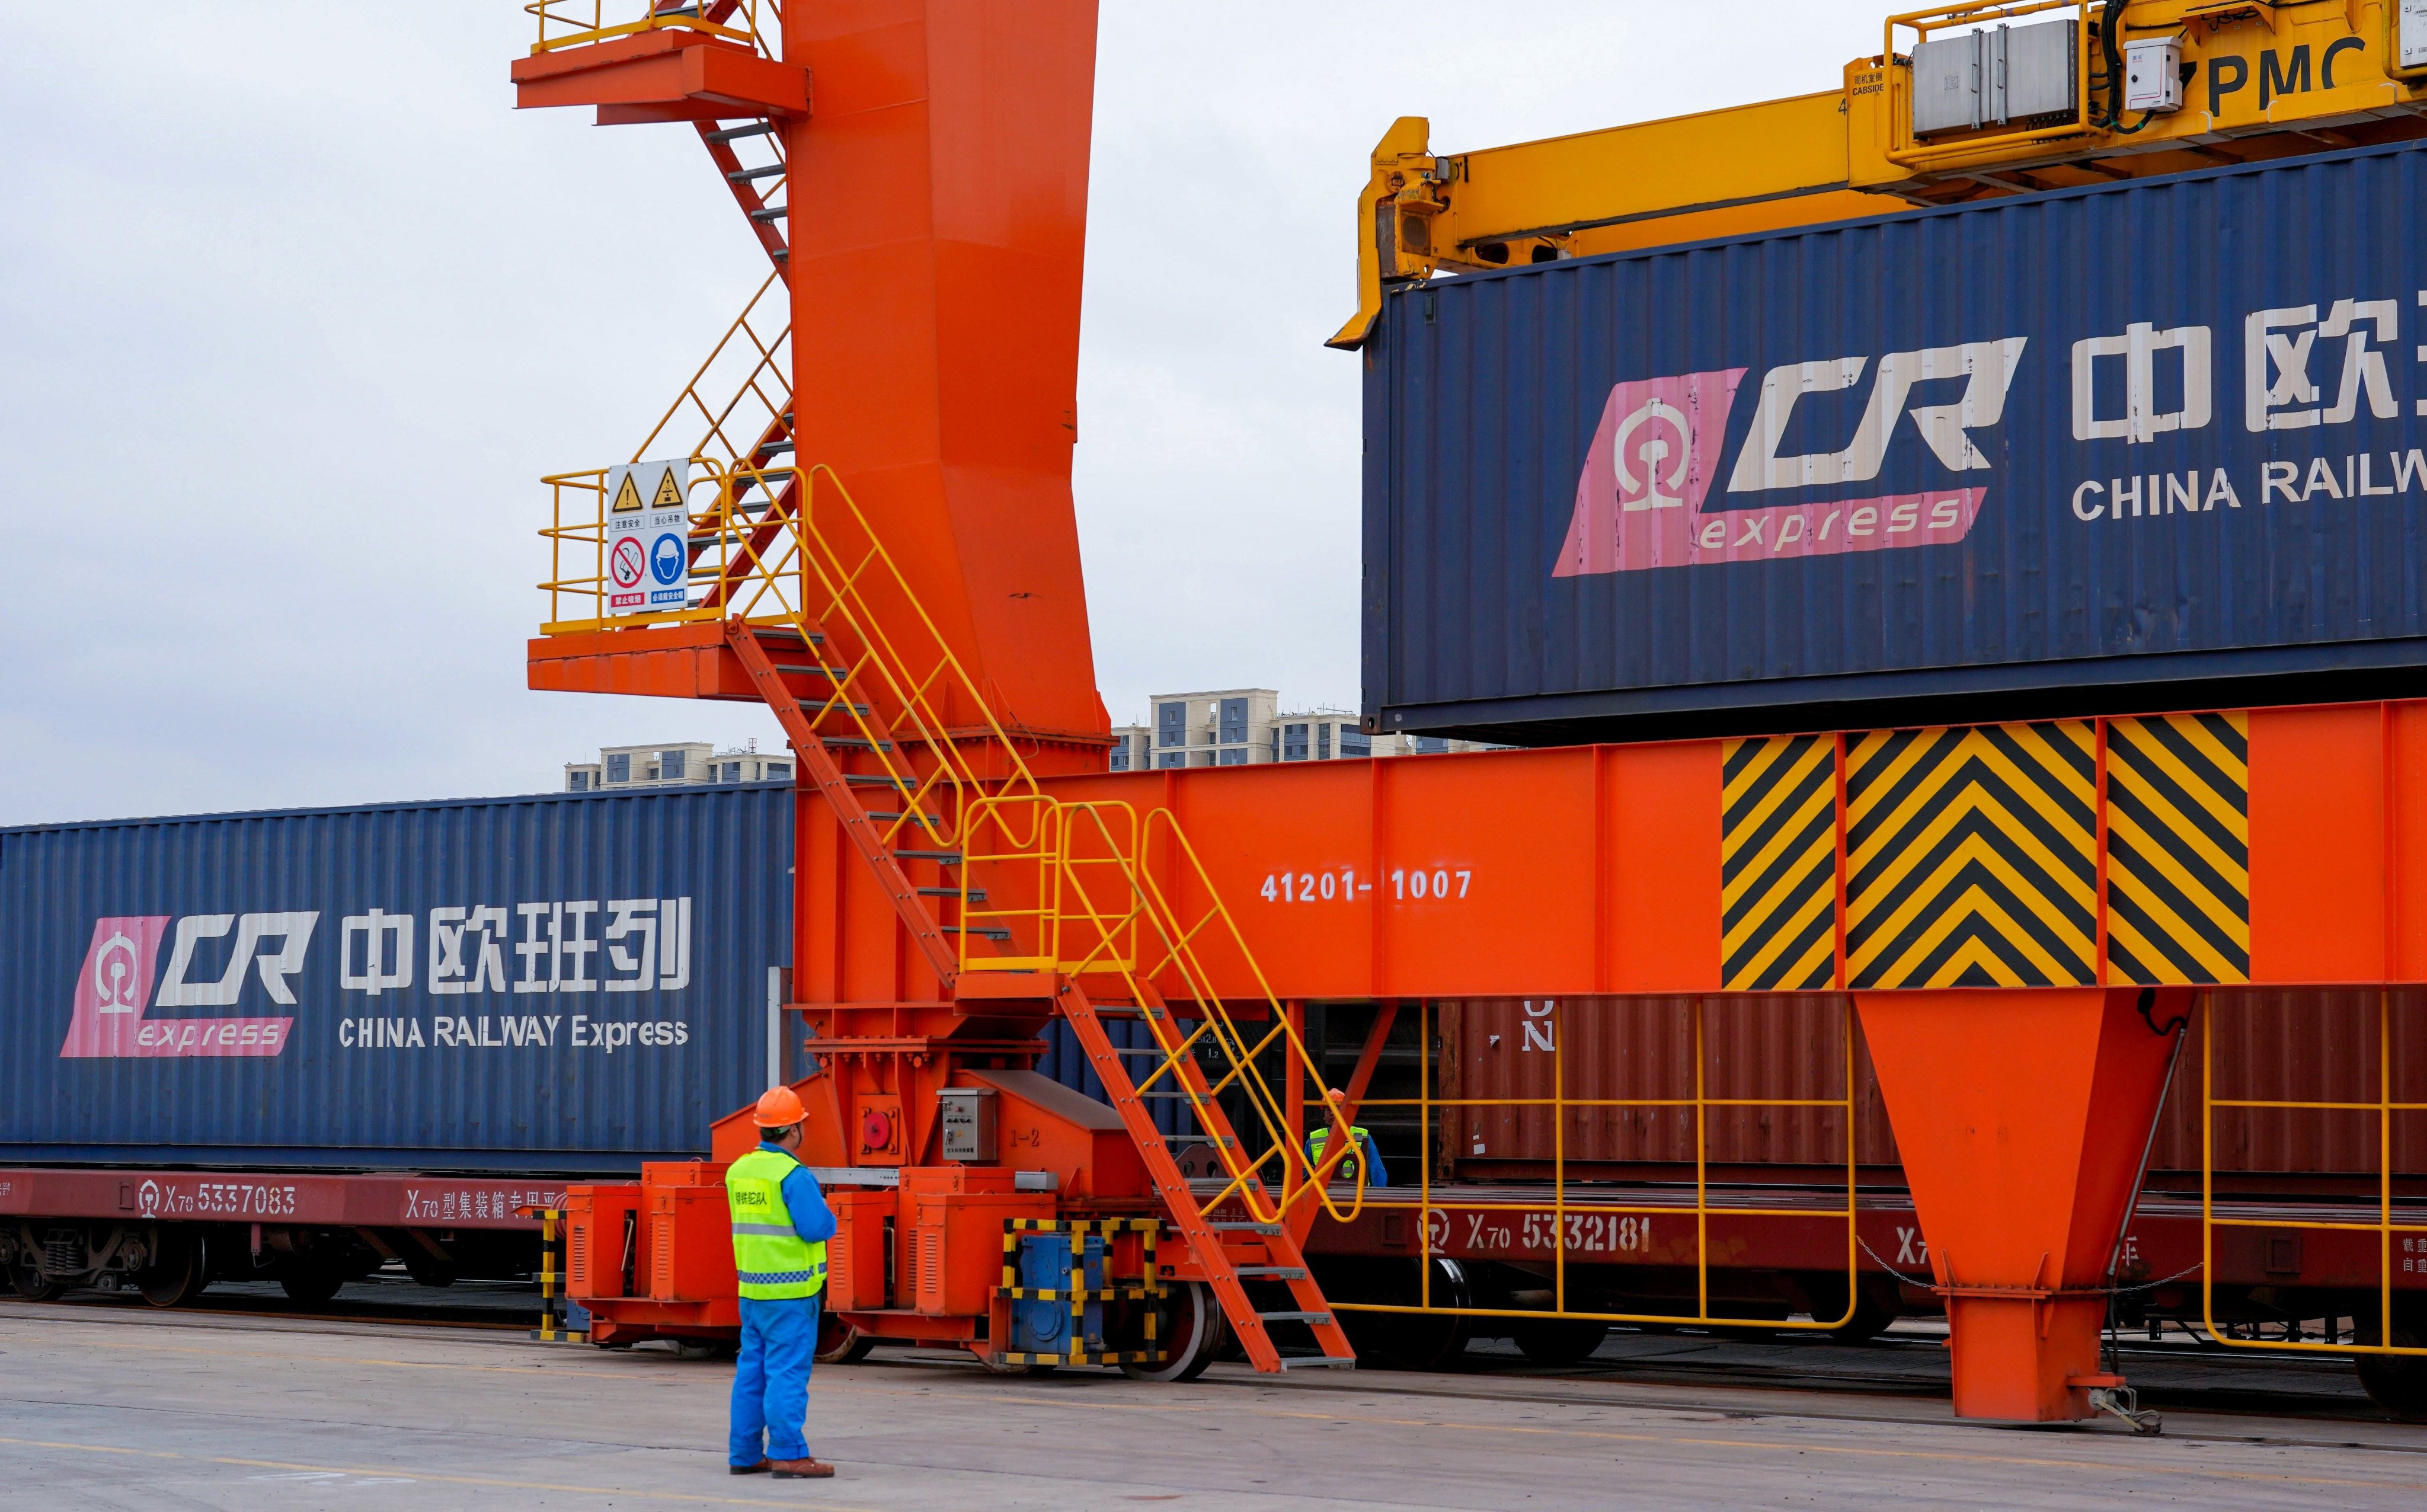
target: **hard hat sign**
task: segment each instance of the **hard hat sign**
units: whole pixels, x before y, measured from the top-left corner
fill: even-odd
[[[689,607],[688,460],[677,459],[637,463],[608,469],[603,481],[603,545],[606,556],[601,589],[604,615],[660,614]]]

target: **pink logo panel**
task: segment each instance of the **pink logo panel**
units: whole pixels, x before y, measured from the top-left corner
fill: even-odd
[[[1566,577],[1691,564],[1696,560],[1697,525],[1718,466],[1735,393],[1747,369],[1735,368],[1619,383],[1611,392],[1592,441],[1579,483],[1572,522],[1553,576]]]
[[[1734,368],[1619,383],[1610,393],[1579,479],[1572,521],[1553,572],[1556,577],[1784,558],[1801,558],[1961,542],[1976,521],[1988,491],[1980,487],[1705,512],[1736,389],[1747,369]]]
[[[160,944],[171,919],[168,917],[123,917],[99,919],[74,989],[73,1017],[59,1058],[141,1058],[196,1056],[275,1056],[285,1049],[292,1018],[199,1018],[147,1020]]]

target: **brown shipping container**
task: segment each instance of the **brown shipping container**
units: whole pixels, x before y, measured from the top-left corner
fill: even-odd
[[[1437,1004],[1439,1156],[1438,1180],[1547,1179],[1556,1159],[1570,1180],[1689,1179],[1696,1154],[1693,1107],[1619,1104],[1695,1097],[1696,999],[1473,1000]],[[1845,1106],[1791,1106],[1792,1101],[1842,1103],[1850,1065],[1853,1157],[1865,1184],[1900,1181],[1896,1144],[1850,1000],[1830,995],[1765,998],[1712,996],[1700,1000],[1702,1097],[1739,1103],[1706,1108],[1705,1170],[1716,1180],[1774,1179],[1795,1166],[1795,1180],[1840,1180],[1847,1156]],[[2427,1103],[2427,990],[2218,990],[2204,994],[2158,1125],[2151,1159],[2154,1184],[2195,1190],[2201,1164],[2202,1073],[2212,1033],[2215,1098],[2375,1103],[2388,1046],[2392,1101]],[[2379,1164],[2379,1114],[2370,1111],[2217,1110],[2215,1167],[2248,1191],[2252,1175],[2328,1176],[2372,1182]],[[2427,1112],[2391,1115],[2396,1176],[2427,1178]],[[1556,1088],[1569,1102],[1562,1126],[1550,1101]]]

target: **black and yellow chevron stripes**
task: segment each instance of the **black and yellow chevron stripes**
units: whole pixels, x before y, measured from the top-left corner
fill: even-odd
[[[2236,713],[2110,720],[2107,738],[2108,954],[2111,980],[2154,984],[2240,983],[2249,979],[2248,716]]]
[[[1855,987],[2081,985],[2097,981],[2097,801],[2095,732],[2089,721],[1874,732],[1851,741],[1848,751],[1848,969]]]
[[[1723,755],[1722,835],[1722,976],[1727,990],[1810,990],[1833,985],[1837,922],[1835,851],[1836,777],[1834,739],[1827,736],[1795,736],[1729,741]]]

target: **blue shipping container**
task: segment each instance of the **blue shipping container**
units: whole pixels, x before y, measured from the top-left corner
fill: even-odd
[[[1532,743],[1605,736],[1878,724],[2386,695],[2427,686],[2427,145],[2409,143],[1859,222],[1458,277],[1393,292],[1366,345],[1364,699],[1382,730],[1461,731]]]
[[[749,1102],[768,1083],[770,969],[790,964],[793,791],[783,785],[744,785],[0,829],[0,1162],[92,1161],[516,1172],[614,1172],[706,1152],[711,1120]]]

